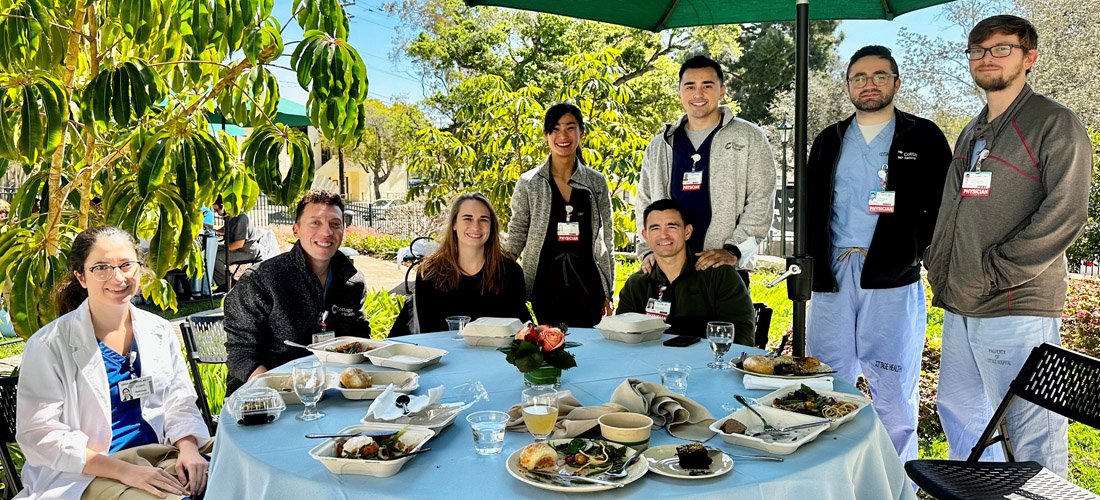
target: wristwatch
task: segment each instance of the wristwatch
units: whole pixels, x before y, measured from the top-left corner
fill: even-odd
[[[723,249],[728,252],[739,260],[741,259],[742,255],[740,249],[736,245],[728,244],[724,244]]]

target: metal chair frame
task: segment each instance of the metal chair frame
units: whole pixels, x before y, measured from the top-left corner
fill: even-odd
[[[180,324],[181,331],[197,397],[197,404],[201,412],[211,434],[214,435],[217,427],[217,417],[211,413],[199,366],[201,364],[226,364],[226,358],[224,322],[222,317],[213,317],[191,316],[184,322]]]
[[[1100,398],[1096,398],[1096,389],[1100,384],[1100,360],[1045,342],[1034,348],[1017,375],[966,461],[916,460],[904,464],[907,473],[921,489],[938,498],[1002,498],[1008,494],[1017,494],[1030,499],[1035,496],[1064,499],[1077,498],[1095,499],[1100,497],[1076,487],[1035,462],[1016,462],[1011,442],[1006,431],[1005,417],[1009,408],[1018,398],[1095,428],[1100,428]],[[984,449],[1001,442],[1007,461],[1003,463],[978,462]]]
[[[4,471],[4,476],[3,480],[5,487],[3,498],[11,498],[23,488],[18,471],[15,467],[14,461],[8,448],[8,443],[15,443],[16,421],[16,402],[18,377],[14,376],[0,377],[0,414],[3,418],[3,422],[0,426],[0,458]]]

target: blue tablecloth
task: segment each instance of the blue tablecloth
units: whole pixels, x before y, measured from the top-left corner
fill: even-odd
[[[443,496],[450,498],[552,498],[566,495],[538,489],[512,478],[504,467],[508,455],[532,441],[528,433],[508,433],[503,454],[480,457],[473,452],[471,432],[464,418],[467,413],[487,409],[505,410],[519,401],[523,383],[521,375],[494,348],[469,347],[446,332],[406,337],[401,340],[449,350],[439,364],[422,369],[418,395],[439,384],[452,385],[479,379],[490,393],[490,401],[477,403],[427,444],[433,451],[410,460],[397,475],[387,478],[333,474],[307,454],[319,441],[304,439],[306,433],[332,433],[359,422],[371,401],[348,401],[331,389],[319,406],[328,416],[310,423],[295,420],[302,406],[291,406],[276,423],[258,426],[239,426],[225,413],[219,424],[207,499],[278,499],[425,498]],[[717,478],[698,480],[674,479],[651,473],[625,487],[586,496],[615,498],[642,495],[649,497],[767,499],[776,498],[851,499],[914,499],[914,493],[885,431],[872,409],[868,408],[834,432],[826,432],[779,463],[735,460],[735,470]],[[705,366],[713,357],[705,340],[687,348],[664,347],[660,341],[632,345],[604,340],[595,329],[571,329],[569,339],[584,344],[572,349],[579,366],[563,373],[563,389],[571,390],[585,406],[608,402],[615,387],[628,377],[660,382],[655,366],[672,361],[689,363],[693,367],[687,395],[710,409],[717,419],[726,414],[721,405],[732,401],[734,392],[758,398],[769,391],[745,391],[739,372],[712,370]],[[755,450],[726,444],[716,435],[707,444],[739,454],[761,454]],[[655,428],[650,445],[684,443]],[[837,381],[837,390],[856,393],[852,386]],[[345,365],[330,365],[327,369],[338,373]],[[736,345],[729,355],[740,355]]]

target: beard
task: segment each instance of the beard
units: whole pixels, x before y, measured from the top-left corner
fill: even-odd
[[[850,98],[857,110],[867,112],[875,112],[883,109],[891,104],[895,93],[893,92],[881,92],[881,96],[864,100],[858,96]]]
[[[976,85],[983,90],[987,92],[997,92],[1007,89],[1012,82],[1013,81],[1002,76],[998,76],[980,77],[974,74],[974,80]]]

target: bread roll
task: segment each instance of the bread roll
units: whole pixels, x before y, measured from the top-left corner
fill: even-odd
[[[763,356],[748,356],[743,363],[744,370],[754,373],[765,374],[774,374],[774,365],[771,359]]]
[[[370,388],[372,385],[372,378],[370,374],[356,367],[350,367],[343,370],[340,376],[340,382],[342,387],[352,389],[359,389]]]
[[[557,452],[549,445],[545,443],[534,443],[527,446],[522,450],[519,463],[522,468],[529,470],[555,467],[557,462]]]

